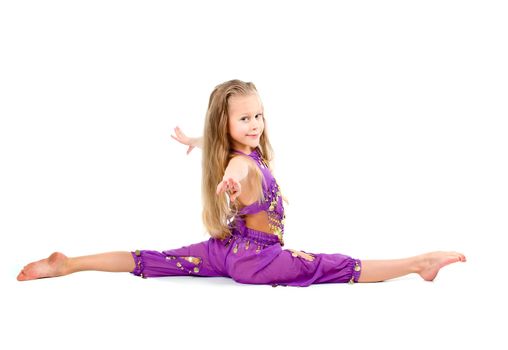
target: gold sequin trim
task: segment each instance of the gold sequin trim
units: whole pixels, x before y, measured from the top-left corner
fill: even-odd
[[[197,257],[187,256],[189,257],[181,257],[184,259],[194,264],[194,265],[198,265],[201,261],[201,258]]]
[[[178,258],[189,262],[195,265],[195,267],[190,269],[185,267],[184,267],[182,263],[178,261],[176,261],[176,267],[183,271],[185,270],[190,274],[194,272],[195,273],[199,273],[200,269],[197,265],[201,264],[203,260],[199,257],[189,256],[178,256]],[[177,256],[167,256],[166,259],[170,261],[173,260],[177,259]]]

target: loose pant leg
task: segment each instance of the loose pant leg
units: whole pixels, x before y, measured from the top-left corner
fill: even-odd
[[[268,245],[259,250],[249,249],[247,245],[248,237],[240,237],[235,240],[235,252],[229,254],[227,261],[228,273],[236,282],[251,284],[264,284],[298,286],[306,287],[312,284],[325,283],[357,283],[361,272],[361,261],[342,254],[318,254],[306,253],[314,256],[314,260],[310,261],[298,256],[293,256],[292,251],[282,249],[279,243]]]
[[[212,238],[206,241],[181,247],[177,249],[167,250],[161,252],[152,250],[138,250],[131,252],[135,262],[135,269],[130,273],[144,278],[151,277],[176,276],[196,276],[211,277],[224,276],[221,260],[223,262],[222,252],[220,248],[222,245],[215,239]]]

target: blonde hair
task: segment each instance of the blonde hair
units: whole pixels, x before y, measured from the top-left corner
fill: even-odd
[[[258,92],[253,82],[244,82],[240,80],[230,80],[215,87],[210,96],[203,134],[202,171],[203,222],[206,229],[212,237],[222,239],[228,237],[231,233],[228,225],[236,214],[237,207],[234,202],[231,208],[225,195],[217,196],[216,191],[217,185],[221,182],[230,159],[235,155],[232,151],[232,145],[228,131],[229,126],[228,103],[230,97],[237,95],[249,95]],[[265,127],[260,139],[259,150],[261,155],[268,165],[272,159],[273,150],[269,141],[265,122]],[[255,186],[262,195],[261,181],[263,178],[256,166],[258,182]]]

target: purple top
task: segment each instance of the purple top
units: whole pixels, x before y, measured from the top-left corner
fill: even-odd
[[[266,211],[268,215],[268,223],[273,232],[278,236],[281,243],[283,246],[284,221],[285,217],[283,203],[280,189],[268,166],[268,165],[261,155],[257,147],[249,155],[236,150],[233,152],[250,157],[257,164],[263,175],[263,187],[264,201],[257,201],[239,210],[238,215],[235,219],[243,228],[245,224],[244,216],[250,214],[254,214],[262,211]]]

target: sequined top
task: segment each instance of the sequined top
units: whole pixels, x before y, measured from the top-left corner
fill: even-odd
[[[235,153],[246,155],[255,161],[263,175],[263,187],[264,201],[257,201],[240,209],[234,221],[237,223],[236,227],[245,227],[245,215],[255,214],[264,210],[268,216],[268,224],[273,233],[277,235],[281,244],[284,245],[283,240],[285,214],[280,189],[267,164],[260,154],[260,152],[257,147],[249,154],[234,150]]]

